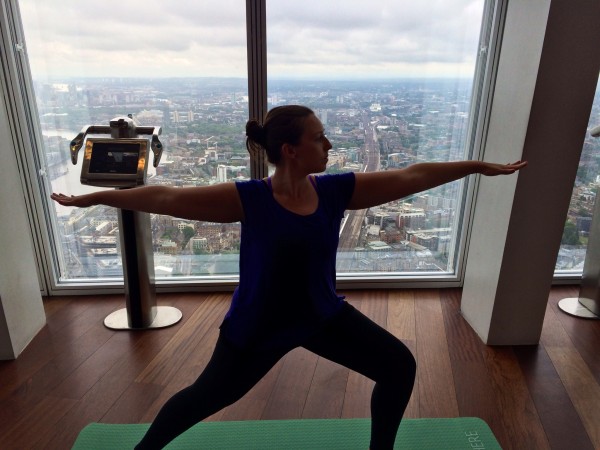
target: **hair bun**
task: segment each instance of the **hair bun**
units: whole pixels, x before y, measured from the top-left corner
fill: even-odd
[[[255,119],[250,119],[246,125],[246,135],[248,138],[264,147],[265,145],[266,135],[264,127]]]

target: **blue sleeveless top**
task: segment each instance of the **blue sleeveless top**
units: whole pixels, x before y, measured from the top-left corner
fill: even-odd
[[[300,215],[286,209],[276,201],[268,184],[261,180],[251,180],[236,183],[245,216],[241,230],[240,265],[240,282],[233,295],[231,306],[221,327],[222,334],[239,347],[273,348],[297,346],[319,329],[327,320],[341,310],[344,299],[335,293],[336,275],[336,256],[341,220],[353,193],[355,180],[353,172],[333,175],[323,175],[315,177],[315,186],[319,199],[317,208],[313,214]]]

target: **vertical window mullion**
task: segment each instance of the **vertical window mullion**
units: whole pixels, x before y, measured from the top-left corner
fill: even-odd
[[[249,118],[253,118],[262,123],[263,119],[267,112],[267,72],[266,29],[266,0],[246,0],[247,34],[248,80],[249,110]],[[264,178],[267,174],[267,163],[265,155],[261,154],[256,156],[251,156],[251,178]]]

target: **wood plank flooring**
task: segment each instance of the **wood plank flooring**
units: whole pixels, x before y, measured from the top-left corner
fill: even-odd
[[[504,449],[600,450],[600,322],[573,318],[561,312],[556,305],[561,298],[578,296],[577,287],[553,287],[548,304],[540,346],[490,347],[483,344],[459,313],[461,289],[421,290],[372,290],[343,292],[353,305],[404,341],[414,354],[418,364],[417,381],[405,417],[439,417],[478,416],[488,423]],[[161,330],[125,332],[110,331],[103,326],[103,317],[124,305],[121,296],[55,297],[44,299],[48,323],[17,360],[0,362],[0,447],[5,450],[38,449],[70,449],[80,429],[90,422],[134,423],[151,421],[162,404],[177,391],[195,380],[208,360],[218,334],[219,325],[229,305],[230,293],[159,294],[158,303],[178,307],[185,316],[180,324]],[[369,417],[370,380],[299,348],[286,355],[243,399],[207,420],[230,420]]]

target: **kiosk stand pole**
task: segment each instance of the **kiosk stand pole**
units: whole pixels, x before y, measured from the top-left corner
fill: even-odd
[[[123,263],[124,280],[126,301],[126,308],[115,311],[105,318],[104,325],[109,328],[119,330],[161,328],[170,326],[178,322],[183,315],[177,308],[166,306],[156,306],[152,240],[149,234],[151,229],[149,214],[128,210],[119,210],[119,224],[121,251]]]

